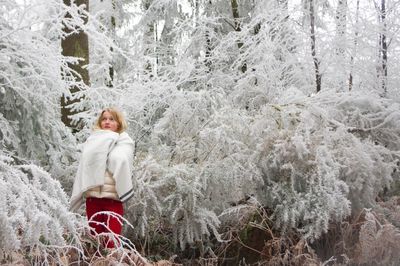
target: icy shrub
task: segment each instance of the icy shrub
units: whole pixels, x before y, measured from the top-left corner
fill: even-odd
[[[137,228],[141,234],[150,229],[147,223],[151,218],[160,217],[162,224],[171,228],[175,241],[183,248],[188,244],[203,240],[212,234],[218,238],[217,229],[220,223],[217,213],[226,208],[229,202],[238,200],[243,197],[244,193],[254,191],[256,183],[248,181],[258,176],[253,172],[255,168],[247,158],[254,152],[251,148],[252,140],[248,126],[248,118],[238,110],[228,108],[221,108],[221,102],[225,101],[224,96],[219,90],[205,91],[177,93],[171,100],[164,114],[155,125],[151,137],[152,143],[148,154],[143,158],[139,158],[136,173],[138,184],[137,197],[132,204],[132,214],[128,214],[139,223]]]
[[[332,147],[332,131],[318,120],[314,120],[312,115],[308,111],[292,110],[293,118],[285,109],[291,107],[282,107],[279,112],[282,112],[282,116],[287,115],[291,122],[282,120],[282,129],[275,128],[273,132],[267,132],[263,143],[259,145],[257,158],[258,166],[262,172],[264,183],[259,193],[263,203],[274,209],[274,217],[276,221],[276,226],[281,227],[285,230],[295,228],[303,232],[306,237],[318,238],[321,233],[326,231],[331,220],[339,220],[350,214],[350,203],[347,198],[348,188],[345,182],[339,179],[340,167],[331,151]],[[289,124],[284,126],[285,121]]]
[[[322,232],[326,232],[329,221],[340,221],[351,213],[366,207],[374,206],[377,194],[391,184],[398,157],[399,123],[394,118],[400,116],[398,105],[387,100],[377,98],[372,95],[346,94],[339,94],[329,91],[310,97],[290,97],[290,91],[282,99],[282,104],[267,106],[263,109],[254,126],[254,131],[260,133],[260,141],[255,158],[262,173],[264,184],[258,193],[264,204],[274,209],[277,225],[283,229],[296,228],[307,237],[318,238]]]
[[[68,197],[62,189],[59,182],[53,179],[49,174],[39,167],[32,165],[16,165],[10,157],[0,153],[0,199],[1,205],[0,220],[1,228],[0,247],[4,250],[16,250],[26,247],[44,247],[47,245],[52,245],[63,246],[67,244],[64,235],[67,231],[72,239],[76,233],[76,220],[74,215],[68,211]]]

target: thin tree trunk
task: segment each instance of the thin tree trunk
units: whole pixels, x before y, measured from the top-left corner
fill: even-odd
[[[207,73],[210,73],[212,70],[211,51],[212,53],[212,43],[210,35],[209,29],[208,27],[205,31],[204,35],[205,39],[205,58],[204,62],[207,68]],[[206,10],[207,14],[209,12],[211,8],[212,2],[213,1],[209,0],[206,3]]]
[[[209,73],[212,71],[211,50],[212,52],[211,43],[210,35],[208,29],[206,29],[205,35],[205,39],[206,43],[205,60],[204,62],[207,68],[207,73]]]
[[[114,85],[113,80],[114,82],[114,69],[112,65],[112,62],[110,62],[109,72],[109,76],[110,80],[108,81],[106,85],[109,87],[113,87]],[[112,15],[110,19],[111,19],[111,30],[113,33],[113,38],[115,38],[116,25],[116,21],[114,15]],[[115,0],[112,0],[112,6],[114,12],[116,8],[116,5]],[[110,51],[113,52],[113,47],[110,47]]]
[[[309,0],[309,4],[310,24],[310,33],[311,49],[311,53],[313,60],[315,71],[316,90],[317,94],[321,89],[321,85],[322,77],[320,73],[319,67],[320,63],[317,57],[316,52],[316,47],[315,26],[315,17],[314,4],[313,0]]]
[[[232,13],[233,15],[234,21],[234,25],[235,31],[241,31],[240,24],[240,17],[239,13],[238,4],[237,0],[231,0]],[[239,46],[240,43],[238,45],[239,47],[240,49],[243,44],[242,44]]]
[[[146,56],[153,53],[155,45],[154,46],[155,40],[155,39],[154,35],[156,31],[155,30],[155,24],[152,20],[146,25],[147,29],[144,33],[144,50],[145,48],[144,55],[147,55]],[[149,77],[152,78],[154,77],[154,70],[157,69],[153,66],[153,62],[149,59],[146,59],[146,62],[144,62],[144,66],[145,74],[149,74]],[[150,8],[152,0],[147,0],[142,3],[142,8],[146,11]]]
[[[239,11],[238,4],[237,0],[231,0],[232,13],[234,21],[234,27],[235,31],[240,32],[241,30],[240,20],[240,16]],[[244,74],[247,70],[247,66],[246,62],[244,62],[241,67],[242,74],[243,72]],[[240,53],[242,46],[243,48],[243,43],[242,41],[238,41],[237,45]]]
[[[358,36],[359,32],[358,30],[359,14],[360,0],[357,0],[356,15],[355,27],[354,40],[354,45],[350,60],[350,65],[349,84],[349,91],[351,91],[353,87],[353,75],[354,61],[354,57],[357,49],[358,41]]]
[[[381,35],[380,33],[381,49],[381,53],[382,73],[382,84],[383,96],[386,96],[387,92],[387,75],[388,77],[387,63],[388,57],[387,52],[388,50],[386,36],[387,27],[386,22],[386,0],[381,0],[381,4],[380,17],[382,26]]]
[[[336,51],[337,55],[342,56],[344,55],[345,50],[342,45],[343,45],[345,41],[345,37],[347,20],[346,12],[347,8],[347,0],[338,0],[338,4],[336,12],[336,26],[337,44],[338,42]]]
[[[89,85],[89,74],[87,69],[82,66],[89,64],[89,52],[88,37],[81,29],[78,33],[72,34],[61,40],[62,55],[82,58],[85,59],[77,64],[68,66],[79,74],[75,77],[77,81],[81,81],[88,85]],[[76,114],[78,111],[72,111],[70,105],[74,103],[78,102],[82,100],[82,98],[73,100],[70,98],[62,95],[61,102],[61,118],[63,123],[67,126],[74,129],[75,132],[79,130],[81,126],[79,122],[77,126],[73,125],[70,116]],[[89,12],[89,0],[76,0],[74,4],[79,5],[85,4],[85,10]],[[69,88],[72,95],[80,91],[79,87],[76,86]],[[64,0],[64,5],[71,6],[71,0]],[[63,31],[67,33],[71,33],[71,30],[64,26]],[[71,16],[67,13],[66,16],[68,18]],[[85,18],[85,22],[87,23],[87,18]]]
[[[336,37],[335,52],[337,68],[336,70],[338,90],[344,90],[345,85],[347,77],[347,70],[345,65],[346,61],[346,55],[345,53],[347,45],[346,35],[347,23],[347,0],[337,0],[337,6],[335,19],[336,25]]]

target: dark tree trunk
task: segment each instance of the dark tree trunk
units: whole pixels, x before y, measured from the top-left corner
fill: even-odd
[[[358,33],[359,35],[358,28],[359,14],[360,0],[357,0],[356,17],[355,25],[354,42],[353,52],[352,52],[350,60],[350,65],[349,84],[349,91],[351,91],[353,87],[353,77],[354,59],[358,43]]]
[[[209,73],[212,71],[211,50],[212,52],[211,43],[210,35],[208,30],[206,30],[205,35],[206,46],[205,57],[205,62],[204,62],[207,68],[207,73]]]
[[[233,14],[234,22],[234,27],[236,31],[241,31],[240,24],[240,19],[239,21],[240,16],[239,13],[238,4],[237,0],[231,0],[232,14]],[[242,46],[238,47],[241,48],[241,47]]]
[[[210,34],[209,29],[206,29],[204,34],[205,40],[205,58],[204,62],[207,68],[206,72],[209,73],[212,71],[212,62],[211,58],[212,48],[212,42]],[[208,11],[210,10],[212,5],[212,1],[210,0],[208,0],[206,3],[206,8]]]
[[[241,30],[240,16],[239,11],[238,4],[237,0],[231,0],[232,13],[234,21],[234,27],[235,31],[240,32]],[[247,66],[246,62],[244,62],[241,67],[242,74],[243,72],[244,74],[247,70]],[[243,46],[243,42],[242,41],[238,41],[237,45],[240,53],[240,51]]]
[[[320,63],[317,57],[316,52],[316,46],[315,25],[315,19],[314,2],[313,0],[309,0],[309,5],[310,25],[310,33],[311,49],[311,53],[313,60],[315,71],[316,92],[318,93],[321,89],[322,76],[319,69]]]
[[[112,62],[110,62],[109,72],[109,76],[110,80],[108,81],[106,85],[111,88],[112,87],[114,86],[114,82],[113,84],[114,78],[114,68],[112,64]],[[116,21],[114,16],[111,16],[111,29],[114,33],[114,37],[115,36],[116,26]],[[112,0],[112,7],[114,11],[116,8],[115,0]],[[110,47],[110,51],[113,52],[113,47]]]
[[[61,39],[62,55],[83,58],[84,60],[79,62],[79,64],[69,65],[70,68],[74,70],[78,74],[74,77],[77,81],[81,81],[87,85],[89,85],[89,74],[87,69],[82,66],[89,64],[89,59],[88,36],[83,30],[78,30],[80,32],[69,35],[64,39]],[[70,107],[71,104],[78,102],[82,100],[82,98],[73,100],[69,97],[63,96],[61,99],[61,118],[63,123],[67,126],[73,129],[74,132],[79,131],[82,125],[78,121],[78,125],[73,125],[70,116],[76,114],[78,111],[72,111]],[[86,6],[84,10],[88,11],[89,4],[89,0],[76,0],[75,3],[78,6],[83,4]],[[72,95],[79,92],[80,88],[76,86],[69,88]],[[66,33],[71,33],[71,29],[69,29],[63,25],[63,31]],[[69,0],[64,0],[64,5],[71,6],[71,1]],[[65,17],[70,18],[70,14],[67,13]],[[87,23],[87,16],[86,21]]]
[[[387,92],[387,81],[388,71],[387,67],[388,53],[387,55],[388,50],[386,36],[387,27],[386,22],[386,0],[381,0],[380,17],[381,26],[380,41],[381,59],[382,71],[382,75],[381,80],[382,84],[383,96],[386,96]]]

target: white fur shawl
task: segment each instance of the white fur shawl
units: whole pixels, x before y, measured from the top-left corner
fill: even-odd
[[[75,179],[69,208],[73,211],[77,210],[83,203],[83,193],[94,187],[104,185],[105,175],[106,168],[111,173],[116,182],[116,190],[121,201],[123,202],[129,199],[133,194],[133,189],[131,176],[133,163],[134,143],[127,133],[124,132],[120,134],[109,130],[95,130],[90,136],[84,144],[78,169]]]

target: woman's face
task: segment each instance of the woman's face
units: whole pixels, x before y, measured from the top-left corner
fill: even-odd
[[[111,114],[107,111],[106,111],[102,114],[101,123],[101,129],[106,130],[110,130],[116,132],[117,132],[118,128],[118,123]]]

